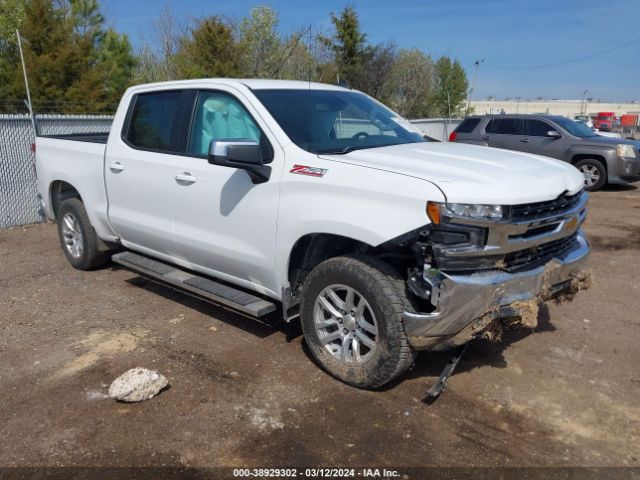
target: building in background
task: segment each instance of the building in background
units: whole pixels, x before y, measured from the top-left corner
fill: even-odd
[[[640,113],[640,101],[625,103],[591,102],[579,100],[534,100],[516,99],[502,100],[493,99],[489,100],[472,100],[471,105],[475,114],[497,114],[501,113],[512,114],[518,113],[523,114],[543,114],[560,115],[572,118],[576,115],[589,115],[591,118],[597,116],[598,112],[609,111],[614,112],[614,115],[618,117],[624,114]]]

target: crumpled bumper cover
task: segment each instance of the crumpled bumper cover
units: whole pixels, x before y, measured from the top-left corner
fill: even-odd
[[[431,300],[437,309],[430,313],[421,313],[405,312],[403,316],[404,326],[410,344],[416,349],[425,349],[438,344],[438,337],[444,341],[460,332],[475,321],[491,312],[514,303],[538,298],[544,300],[570,287],[571,280],[581,274],[589,252],[589,246],[582,230],[578,231],[576,246],[559,258],[555,258],[543,266],[523,272],[511,273],[495,270],[463,275],[449,275],[438,270],[431,270],[425,274],[425,279],[433,286]]]

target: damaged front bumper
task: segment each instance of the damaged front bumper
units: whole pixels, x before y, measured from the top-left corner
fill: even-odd
[[[403,317],[405,331],[412,347],[418,350],[439,350],[449,348],[464,343],[472,338],[483,329],[495,318],[519,314],[517,306],[532,300],[547,300],[563,293],[573,293],[582,287],[579,282],[584,276],[583,268],[589,253],[589,246],[581,228],[577,233],[575,246],[558,258],[555,258],[544,265],[530,270],[514,273],[494,270],[468,274],[447,274],[436,269],[430,269],[424,273],[424,278],[431,286],[431,302],[435,307],[435,311],[428,313],[405,312]]]

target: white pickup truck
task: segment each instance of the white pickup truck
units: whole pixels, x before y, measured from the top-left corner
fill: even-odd
[[[113,260],[152,279],[251,316],[262,317],[279,308],[287,321],[299,317],[306,342],[318,362],[336,378],[360,388],[377,388],[400,375],[412,364],[417,350],[441,350],[458,346],[501,325],[504,318],[525,318],[537,302],[578,290],[589,248],[582,229],[588,198],[581,173],[568,163],[529,154],[450,143],[429,142],[406,120],[365,94],[337,86],[294,81],[209,79],[140,85],[127,90],[117,110],[110,133],[38,137],[36,143],[37,173],[40,202],[45,216],[57,222],[64,254],[76,269],[93,269]]]

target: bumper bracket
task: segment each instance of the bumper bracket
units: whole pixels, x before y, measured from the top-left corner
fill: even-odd
[[[435,401],[445,388],[447,380],[452,375],[460,360],[466,351],[470,343],[465,343],[465,344],[456,348],[443,370],[438,380],[429,390],[423,402],[431,404]]]

